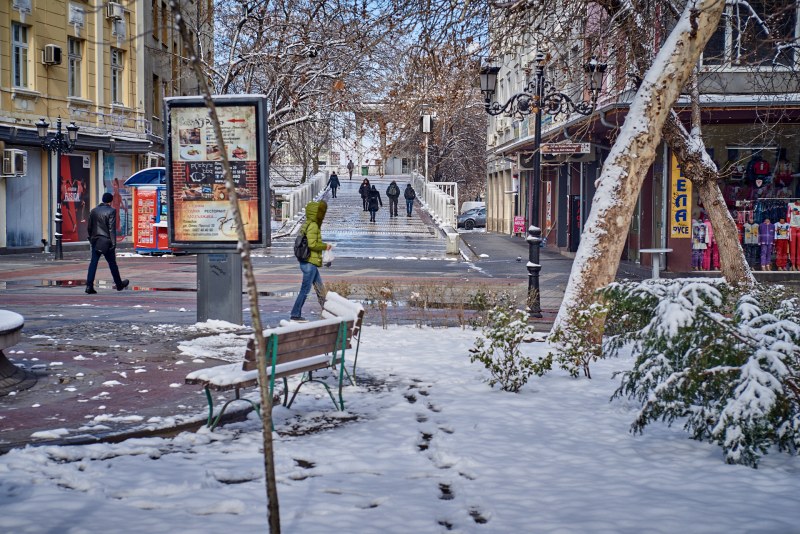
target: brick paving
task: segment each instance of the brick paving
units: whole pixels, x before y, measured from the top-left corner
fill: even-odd
[[[194,362],[181,354],[178,342],[206,334],[193,329],[196,319],[196,258],[192,256],[143,257],[130,253],[119,254],[121,274],[132,281],[129,291],[115,292],[107,268],[102,262],[98,274],[98,295],[87,295],[83,292],[88,261],[88,247],[65,247],[65,260],[56,262],[50,254],[20,254],[0,256],[0,307],[18,312],[26,317],[21,342],[5,351],[7,358],[39,377],[31,389],[0,391],[0,452],[26,444],[81,443],[197,428],[205,419],[205,398],[199,388],[182,385],[184,375],[216,361]],[[446,257],[444,240],[417,204],[412,218],[388,219],[388,200],[372,226],[356,192],[360,181],[343,179],[337,200],[332,198],[323,231],[324,238],[338,243],[338,259],[321,273],[326,283],[349,283],[355,287],[387,280],[405,289],[423,284],[474,288],[479,285],[522,292],[527,288],[527,245],[523,239],[477,231],[462,234],[462,257]],[[288,315],[302,276],[291,255],[291,237],[276,241],[270,249],[257,251],[253,261],[260,294],[259,305],[264,326],[275,326]],[[540,325],[544,330],[557,312],[572,263],[569,258],[543,251],[541,284],[544,318]],[[401,302],[389,308],[389,323],[458,324],[458,312],[446,309],[420,310]],[[377,311],[368,307],[367,325],[381,322]],[[64,428],[64,435],[41,434],[37,439],[33,433]],[[374,179],[383,196],[390,180]],[[319,316],[310,298],[307,315],[312,319]],[[361,291],[350,298],[362,300],[367,296]],[[249,310],[245,310],[245,324],[249,324]],[[404,214],[402,200],[397,212]]]

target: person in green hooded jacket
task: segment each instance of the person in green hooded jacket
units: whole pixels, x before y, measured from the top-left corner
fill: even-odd
[[[291,320],[301,322],[307,321],[302,315],[302,308],[309,292],[313,285],[321,306],[324,305],[326,291],[318,269],[322,266],[322,251],[332,248],[330,244],[323,243],[320,228],[327,210],[327,203],[323,201],[310,201],[305,208],[306,220],[300,229],[306,236],[310,252],[309,260],[300,262],[300,268],[303,274],[301,288],[291,312]]]

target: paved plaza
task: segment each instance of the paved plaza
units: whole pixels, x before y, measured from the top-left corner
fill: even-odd
[[[199,388],[182,386],[186,373],[215,361],[195,362],[181,356],[180,342],[208,335],[197,323],[196,257],[191,255],[152,257],[121,251],[119,262],[122,275],[131,280],[130,290],[115,292],[107,268],[101,264],[96,296],[83,293],[89,256],[88,247],[66,248],[64,261],[54,261],[51,254],[35,253],[0,256],[0,307],[22,314],[26,318],[21,341],[4,355],[39,379],[30,389],[0,393],[0,451],[30,443],[81,443],[197,428],[205,420],[205,398]],[[390,279],[397,286],[413,287],[428,284],[494,287],[524,292],[527,287],[527,244],[523,238],[476,231],[462,233],[461,255],[446,255],[446,240],[417,202],[413,216],[389,219],[387,198],[373,225],[362,208],[356,178],[351,183],[345,178],[335,200],[326,192],[329,208],[322,230],[324,239],[336,243],[336,261],[321,272],[326,284],[345,282],[356,286]],[[293,236],[287,235],[268,248],[255,250],[253,261],[260,296],[259,307],[265,327],[272,327],[287,318],[302,277],[291,252]],[[572,264],[569,258],[543,251],[541,284],[543,316],[537,327],[545,331],[557,311]],[[400,301],[388,309],[389,322],[413,324],[420,319],[408,304]],[[380,314],[357,293],[350,298],[363,301],[367,309],[366,324],[380,324]],[[245,326],[232,333],[248,333],[250,320],[246,296],[243,300]],[[307,301],[307,316],[313,319],[320,317],[312,298]],[[390,179],[371,178],[383,195]],[[68,436],[51,435],[50,429],[69,428]],[[434,310],[429,317],[442,317],[448,310]]]

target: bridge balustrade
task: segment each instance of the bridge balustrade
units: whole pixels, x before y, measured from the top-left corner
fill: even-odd
[[[454,182],[426,182],[424,176],[414,172],[412,175],[412,183],[417,195],[421,202],[427,209],[434,220],[441,227],[451,227],[455,229],[457,225],[456,216],[457,211],[456,204],[456,200],[458,197],[458,184]]]

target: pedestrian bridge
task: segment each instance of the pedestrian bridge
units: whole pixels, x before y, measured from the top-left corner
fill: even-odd
[[[404,258],[455,259],[456,255],[447,255],[447,240],[428,214],[421,210],[419,200],[415,204],[411,218],[406,216],[405,202],[402,192],[410,181],[409,176],[367,176],[371,185],[376,185],[384,205],[377,211],[375,224],[369,221],[369,213],[362,210],[362,200],[358,190],[365,177],[354,175],[351,181],[346,173],[339,176],[341,185],[337,192],[337,198],[333,198],[330,190],[325,191],[323,198],[329,206],[321,229],[324,241],[336,244],[334,252],[337,257],[362,258]],[[398,218],[389,218],[389,201],[385,193],[392,179],[397,181],[401,194],[398,204]],[[291,255],[296,232],[289,236],[273,239],[270,255]]]

